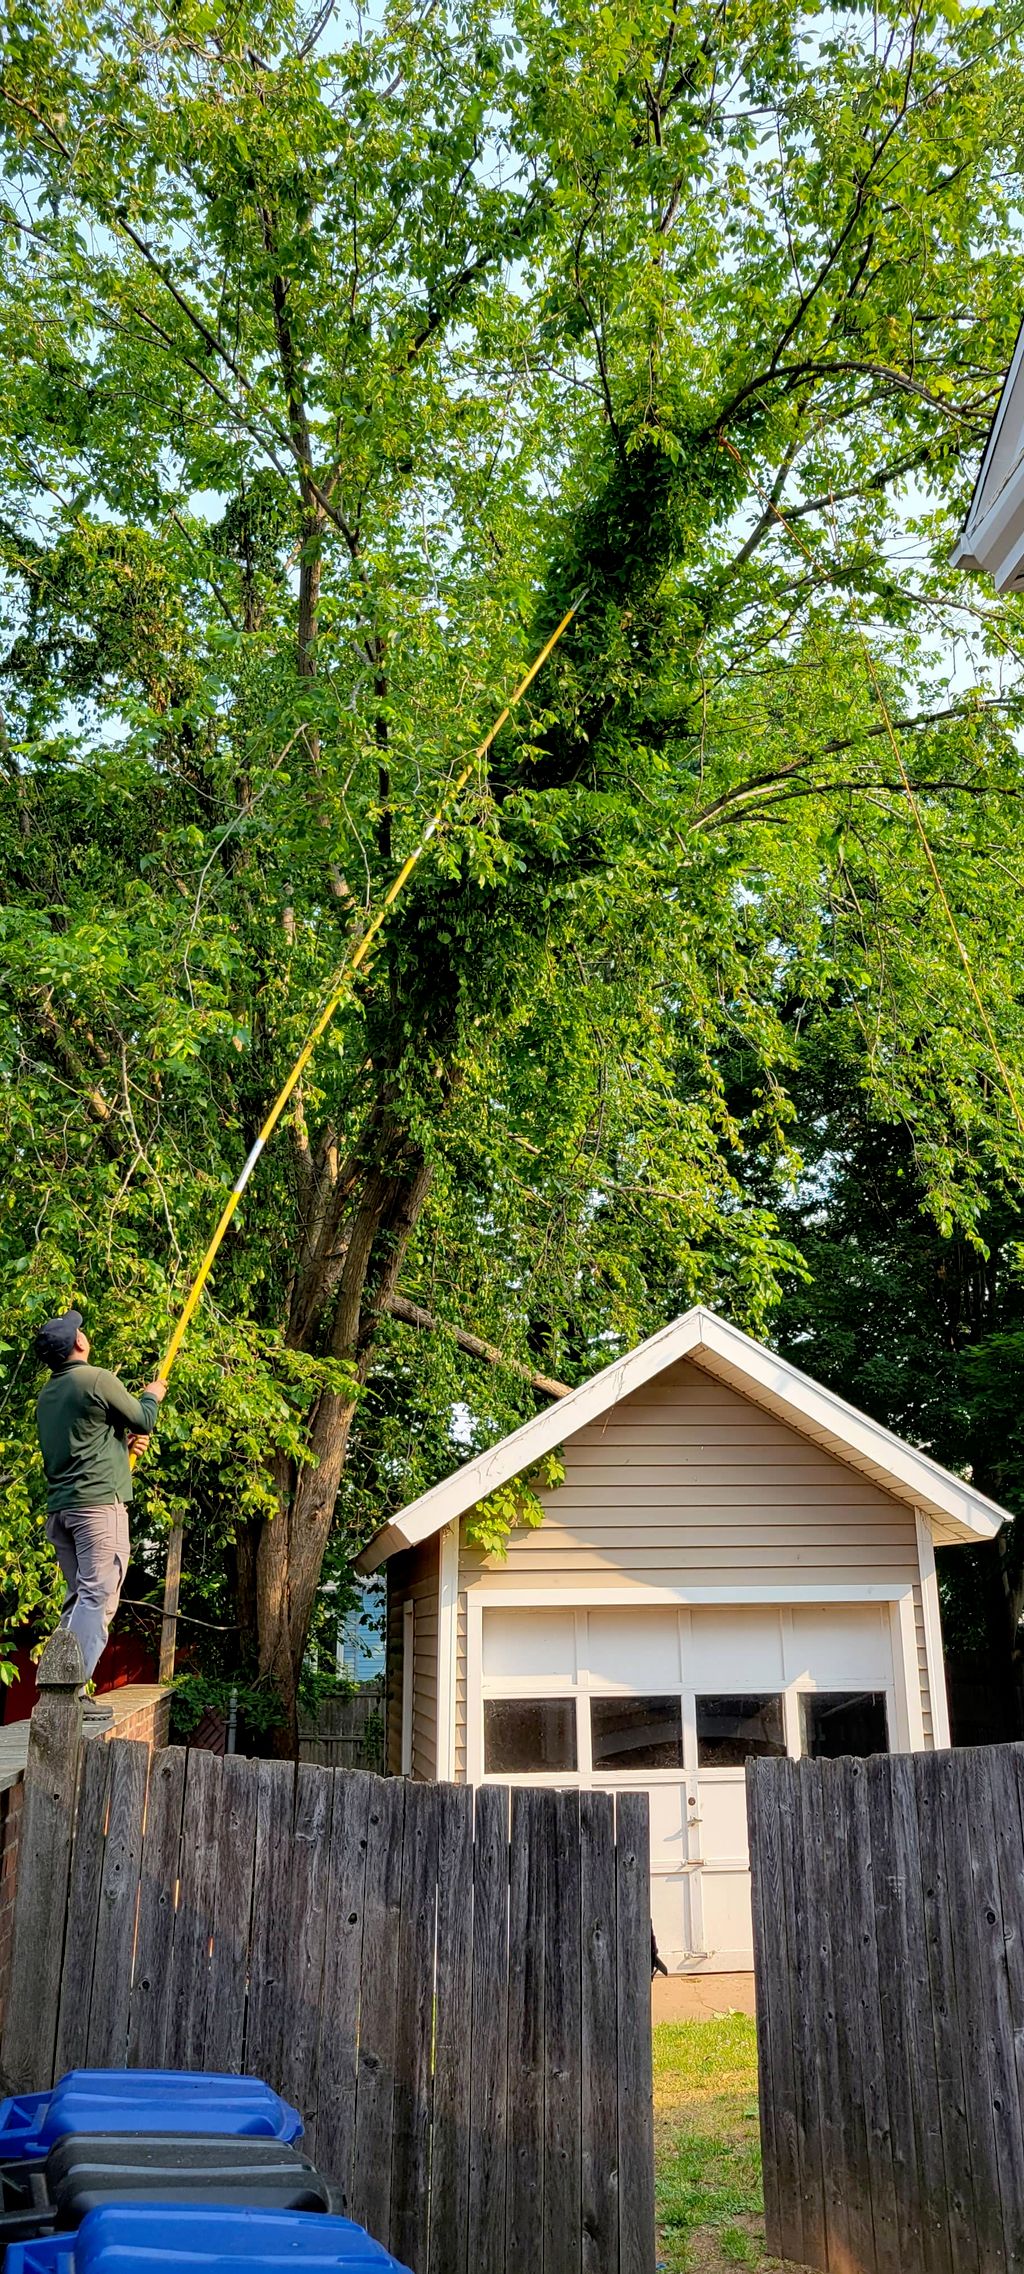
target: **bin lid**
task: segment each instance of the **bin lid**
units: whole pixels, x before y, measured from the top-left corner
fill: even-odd
[[[45,2190],[54,2215],[35,2231],[66,2231],[79,2226],[90,2210],[109,2204],[160,2204],[221,2206],[327,2214],[342,2203],[308,2159],[292,2144],[248,2136],[117,2133],[101,2135],[69,2134],[52,2149],[45,2165]],[[22,2166],[15,2169],[38,2178],[39,2166]],[[15,2231],[26,2237],[35,2230],[24,2224]]]
[[[291,2143],[303,2132],[301,2114],[258,2078],[210,2072],[177,2072],[161,2070],[82,2070],[69,2071],[48,2093],[16,2096],[0,2103],[0,2162],[44,2159],[56,2142],[71,2133],[156,2132],[219,2134],[262,2137]]]
[[[360,2227],[344,2217],[289,2212],[166,2206],[106,2206],[89,2212],[77,2234],[51,2236],[7,2246],[6,2274],[297,2274],[409,2274],[406,2269]]]

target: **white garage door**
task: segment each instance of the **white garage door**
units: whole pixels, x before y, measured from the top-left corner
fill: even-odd
[[[671,1971],[743,1969],[752,1963],[744,1766],[751,1754],[865,1754],[886,1749],[896,1728],[890,1605],[873,1606],[731,1606],[678,1609],[483,1610],[480,1715],[470,1743],[470,1773],[493,1781],[649,1791],[651,1804],[652,1913],[660,1953]]]

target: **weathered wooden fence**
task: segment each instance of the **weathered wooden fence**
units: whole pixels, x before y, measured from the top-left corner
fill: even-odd
[[[761,2113],[768,2248],[778,2255],[835,2274],[998,2274],[1024,2265],[1024,1750],[1016,1746],[830,1762],[759,1761],[748,1765],[747,1790],[753,1884]]]
[[[19,1882],[12,1990],[2,2048],[9,2083],[25,2089],[82,2064],[249,2070],[266,2078],[302,2109],[310,2149],[356,2216],[418,2274],[651,2274],[654,2262],[646,1798],[516,1790],[420,1785],[344,1771],[96,1740],[83,1745],[76,1825],[59,1916],[51,1894],[49,1971],[32,1956],[39,1921],[28,1880]],[[45,1792],[37,1814],[43,1850],[53,1849],[54,1811]]]
[[[323,1700],[313,1713],[299,1715],[299,1750],[301,1759],[332,1767],[379,1770],[384,1768],[384,1724],[385,1694],[383,1682],[366,1685],[350,1696]]]

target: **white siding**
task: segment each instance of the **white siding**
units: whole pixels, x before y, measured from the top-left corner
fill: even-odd
[[[455,1723],[455,1782],[466,1782],[466,1723],[467,1701],[466,1624],[466,1589],[460,1584],[457,1614],[457,1645]]]
[[[412,1748],[412,1775],[420,1780],[436,1777],[437,1753],[437,1678],[439,1541],[435,1538],[391,1560],[388,1567],[387,1685],[388,1717],[387,1769],[394,1774],[401,1768],[403,1609],[408,1600],[414,1603],[414,1670]]]

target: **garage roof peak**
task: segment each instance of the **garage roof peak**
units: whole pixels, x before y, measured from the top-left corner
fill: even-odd
[[[532,1467],[548,1453],[682,1359],[725,1382],[881,1486],[896,1499],[922,1512],[939,1544],[970,1544],[994,1538],[1009,1513],[929,1457],[862,1413],[770,1349],[704,1306],[696,1306],[461,1467],[415,1500],[377,1532],[357,1560],[355,1569],[368,1574],[404,1548],[415,1547],[467,1513],[479,1500]]]

